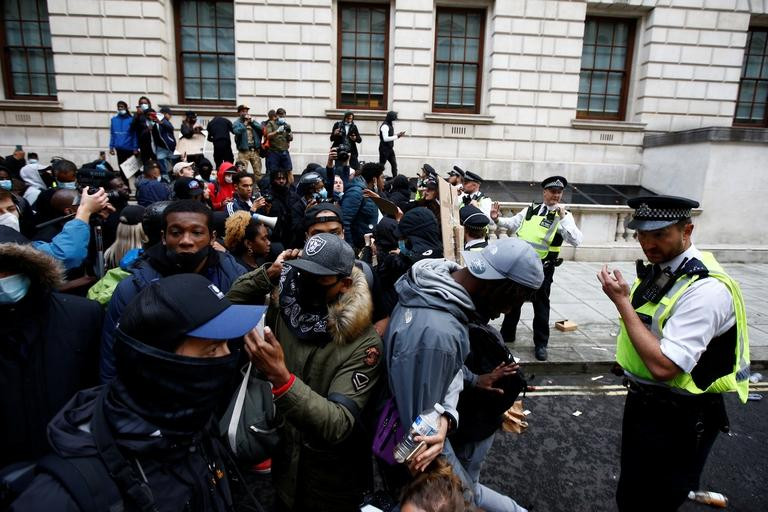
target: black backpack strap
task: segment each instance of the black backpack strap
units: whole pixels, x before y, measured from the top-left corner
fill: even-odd
[[[51,475],[63,486],[82,512],[120,512],[124,510],[123,501],[119,491],[103,463],[97,456],[65,458],[55,454],[48,454],[37,463],[37,472]]]
[[[148,484],[141,479],[137,473],[136,468],[127,461],[118,448],[112,434],[111,429],[104,414],[103,405],[106,395],[109,391],[109,386],[105,386],[96,401],[91,424],[91,432],[101,458],[111,477],[127,499],[137,506],[141,512],[158,512],[152,491]]]

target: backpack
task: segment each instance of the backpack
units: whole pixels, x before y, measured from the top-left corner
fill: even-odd
[[[280,440],[271,384],[255,371],[250,362],[243,370],[243,378],[237,392],[233,397],[219,422],[219,430],[226,445],[230,448],[237,459],[257,463],[269,458],[273,455]]]
[[[472,387],[466,388],[461,392],[457,408],[461,421],[457,430],[453,435],[455,439],[467,442],[475,442],[485,439],[498,429],[503,421],[503,413],[513,405],[520,393],[526,389],[527,383],[521,370],[518,370],[516,374],[507,376],[496,381],[495,386],[504,390],[503,395]],[[501,363],[514,362],[514,357],[504,343],[498,330],[488,325],[470,323],[468,327],[469,331],[470,353],[465,362],[465,366],[471,371],[478,375],[489,373]]]

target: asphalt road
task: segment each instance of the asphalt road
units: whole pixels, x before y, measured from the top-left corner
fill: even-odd
[[[619,472],[619,444],[624,395],[617,377],[605,373],[603,378],[591,381],[597,375],[563,376],[553,375],[537,379],[541,392],[532,393],[524,399],[524,407],[531,411],[528,430],[521,435],[506,433],[497,434],[481,476],[481,482],[516,499],[522,506],[531,506],[535,512],[582,511],[602,512],[615,510],[614,494]],[[764,383],[755,387],[767,397],[763,400],[742,405],[734,395],[727,396],[726,401],[731,427],[730,435],[720,433],[711,453],[701,479],[701,489],[724,493],[729,499],[728,510],[734,512],[757,512],[768,511],[768,386]],[[715,509],[701,504],[689,502],[680,511],[702,511]],[[580,417],[572,414],[581,410]]]

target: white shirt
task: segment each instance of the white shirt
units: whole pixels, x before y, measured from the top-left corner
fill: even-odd
[[[471,204],[472,204],[482,211],[483,214],[489,219],[491,218],[490,213],[492,206],[493,202],[488,196],[484,196],[479,190],[471,194],[462,193],[459,198],[459,202],[463,203],[465,197],[471,197]]]
[[[736,319],[731,295],[726,286],[715,277],[696,280],[682,295],[675,304],[662,331],[661,352],[684,371],[690,373],[706,349],[709,342],[715,337],[723,334],[735,324]],[[701,253],[692,244],[688,249],[670,261],[659,264],[662,269],[668,266],[674,273],[684,258],[701,258]]]
[[[396,140],[398,138],[396,132],[394,135],[390,136],[388,135],[389,129],[388,125],[382,124],[380,128],[380,132],[382,137],[383,142],[392,142]]]
[[[566,212],[566,216],[560,219],[557,229],[558,234],[562,236],[564,241],[575,247],[580,245],[583,238],[583,234],[576,225],[573,215],[569,212]],[[525,208],[513,216],[504,218],[499,217],[496,223],[512,232],[516,233],[524,221],[528,208]],[[537,213],[545,215],[554,208],[551,209],[542,203]]]

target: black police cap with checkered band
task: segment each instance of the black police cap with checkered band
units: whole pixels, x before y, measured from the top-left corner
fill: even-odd
[[[697,201],[682,197],[662,195],[658,196],[640,196],[627,201],[628,206],[635,209],[633,219],[627,224],[630,229],[645,231],[651,231],[661,229],[676,223],[681,220],[691,217],[691,209],[700,206]]]

